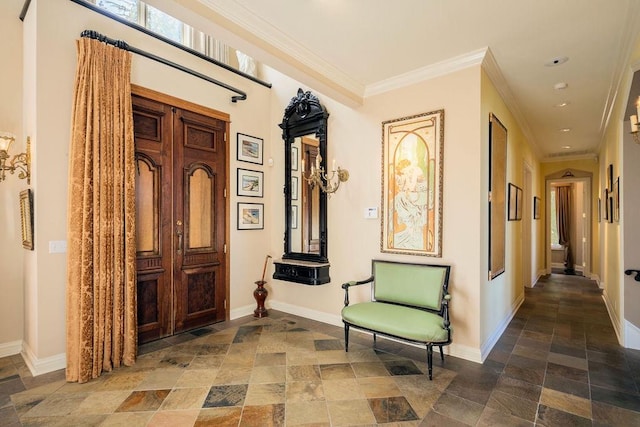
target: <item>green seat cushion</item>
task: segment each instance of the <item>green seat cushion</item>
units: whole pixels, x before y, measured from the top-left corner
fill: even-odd
[[[448,332],[443,325],[443,318],[436,314],[412,308],[379,302],[364,302],[344,307],[342,311],[342,318],[347,322],[355,326],[359,326],[367,329],[396,336],[402,338],[425,343],[448,342]]]

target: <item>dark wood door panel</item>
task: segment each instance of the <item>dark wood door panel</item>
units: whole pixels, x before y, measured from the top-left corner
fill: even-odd
[[[176,299],[177,303],[176,318],[176,332],[192,329],[204,325],[213,323],[220,320],[218,317],[220,309],[218,310],[219,302],[218,293],[220,289],[224,290],[220,282],[219,266],[196,268],[184,269],[181,274],[182,284]]]
[[[227,288],[226,258],[224,253],[226,230],[226,143],[227,121],[176,107],[140,96],[133,95],[137,171],[136,196],[138,251],[137,255],[138,289],[138,320],[139,344],[202,326],[226,319],[225,303]]]

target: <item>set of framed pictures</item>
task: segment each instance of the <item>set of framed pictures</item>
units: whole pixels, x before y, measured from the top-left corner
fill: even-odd
[[[613,164],[609,164],[607,171],[607,184],[603,192],[603,198],[598,200],[598,221],[602,218],[609,223],[619,222],[620,208],[620,193],[619,182],[620,178],[618,176],[614,181]]]
[[[263,171],[241,168],[237,168],[237,195],[241,197],[247,197],[262,198],[264,194],[264,175]],[[237,230],[251,230],[264,229],[264,203],[237,202]],[[237,133],[237,160],[258,165],[263,165],[263,149],[264,141],[260,138],[240,133]]]

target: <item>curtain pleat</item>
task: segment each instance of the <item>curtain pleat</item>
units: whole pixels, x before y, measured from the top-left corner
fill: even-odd
[[[77,41],[78,58],[75,85],[70,153],[68,214],[67,305],[67,360],[66,381],[85,382],[122,365],[130,366],[135,362],[137,347],[135,253],[135,172],[133,122],[130,87],[131,53],[95,40],[83,38]]]
[[[572,188],[569,186],[559,186],[557,189],[557,216],[557,226],[560,244],[565,246],[565,272],[571,272],[574,270],[573,265],[574,264],[571,246],[571,194]]]

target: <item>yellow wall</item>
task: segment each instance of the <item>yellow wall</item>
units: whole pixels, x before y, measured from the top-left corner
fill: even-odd
[[[482,122],[482,145],[481,160],[483,167],[481,176],[483,200],[479,208],[483,214],[479,226],[483,231],[481,245],[482,259],[487,261],[489,240],[488,225],[488,204],[486,200],[488,192],[488,171],[489,157],[488,153],[489,117],[492,112],[507,129],[507,156],[506,181],[524,188],[524,172],[525,164],[531,171],[531,183],[530,194],[540,197],[544,202],[543,191],[539,184],[540,167],[535,155],[516,120],[486,73],[482,72],[481,114]],[[485,261],[482,265],[481,278],[481,339],[484,350],[490,348],[504,328],[524,298],[524,287],[522,245],[523,221],[508,221],[506,225],[505,262],[505,272],[489,282]],[[531,242],[532,250],[531,273],[537,278],[543,267],[543,256],[541,240],[545,228],[540,221],[531,221],[532,233]],[[532,215],[529,208],[523,215]]]

